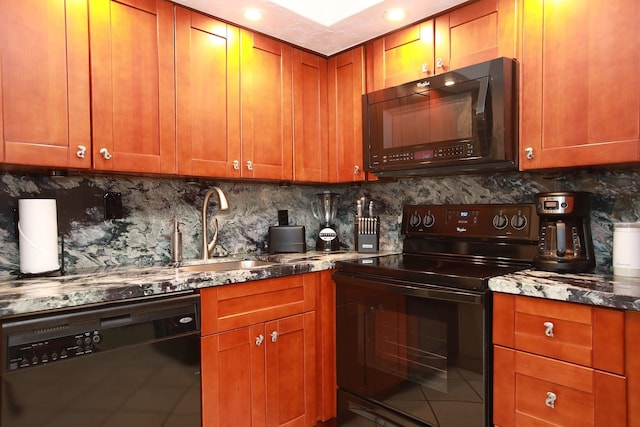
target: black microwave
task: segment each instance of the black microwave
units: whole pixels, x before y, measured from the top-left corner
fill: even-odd
[[[508,58],[499,58],[398,86],[377,91],[363,95],[363,149],[366,170],[380,177],[426,176],[513,170],[518,169],[518,131],[517,62]]]

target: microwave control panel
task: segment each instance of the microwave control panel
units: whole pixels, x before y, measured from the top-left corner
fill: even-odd
[[[450,159],[474,157],[478,156],[473,143],[469,142],[454,145],[450,145],[442,147],[435,147],[420,149],[413,151],[407,151],[395,153],[375,154],[372,155],[372,166],[400,164],[405,163],[419,163],[426,160],[445,160]]]

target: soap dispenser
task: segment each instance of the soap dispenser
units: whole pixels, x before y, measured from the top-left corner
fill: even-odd
[[[171,262],[178,263],[182,261],[182,234],[180,230],[180,224],[176,219],[174,222],[174,230],[172,236],[172,245]]]

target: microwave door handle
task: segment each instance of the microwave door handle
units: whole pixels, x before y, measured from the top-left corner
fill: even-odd
[[[477,102],[476,111],[476,116],[484,116],[486,108],[486,104],[488,99],[489,81],[489,77],[485,77],[479,80],[478,98]]]

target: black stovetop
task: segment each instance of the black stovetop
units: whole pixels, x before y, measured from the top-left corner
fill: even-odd
[[[397,254],[337,262],[336,267],[344,273],[371,278],[377,278],[411,283],[418,286],[433,285],[472,290],[486,290],[489,278],[498,276],[521,270],[529,266],[524,264],[518,264],[480,261],[467,258],[461,258],[442,256],[433,256],[402,254]]]
[[[441,286],[482,291],[487,290],[489,278],[518,271],[531,266],[537,249],[538,218],[533,204],[477,204],[473,205],[406,205],[403,209],[402,233],[404,237],[403,244],[403,254],[382,256],[339,262],[336,266],[342,273],[411,283],[418,286]]]

